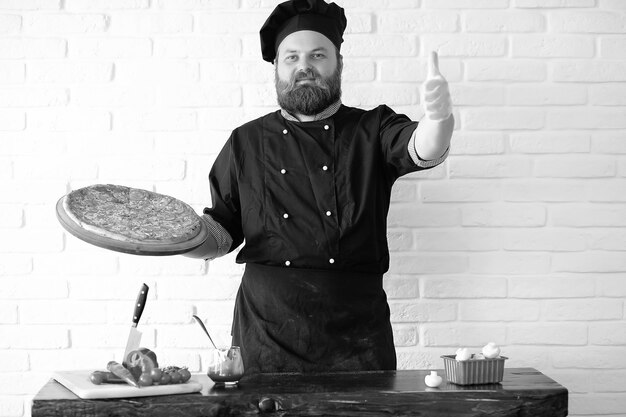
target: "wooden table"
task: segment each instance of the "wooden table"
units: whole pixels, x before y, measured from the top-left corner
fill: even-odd
[[[412,370],[373,372],[307,374],[264,374],[244,378],[236,388],[215,388],[209,380],[202,393],[118,399],[84,400],[79,398],[54,380],[50,380],[33,399],[32,417],[99,416],[182,416],[195,417],[251,415],[266,413],[281,416],[414,416],[442,417],[499,416],[558,417],[567,415],[568,390],[533,368],[506,368],[502,384],[459,386],[445,381],[438,389],[425,387],[424,378],[430,371]],[[443,370],[438,370],[439,375],[444,375]]]

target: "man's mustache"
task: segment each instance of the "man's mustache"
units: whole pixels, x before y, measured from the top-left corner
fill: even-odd
[[[306,68],[308,69],[299,70],[293,74],[288,83],[286,87],[285,91],[291,91],[296,88],[301,88],[295,84],[301,80],[309,80],[314,81],[315,85],[320,88],[324,89],[328,89],[327,83],[323,82],[321,75],[313,68]]]

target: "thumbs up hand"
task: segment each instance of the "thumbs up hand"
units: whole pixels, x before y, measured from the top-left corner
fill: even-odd
[[[428,61],[428,73],[421,90],[422,98],[422,103],[424,107],[424,116],[419,122],[414,134],[414,143],[415,151],[421,161],[430,161],[447,156],[446,151],[449,147],[454,127],[454,118],[452,114],[452,103],[448,83],[439,71],[438,64],[438,56],[436,52],[431,52]]]
[[[432,51],[429,56],[428,63],[428,72],[427,77],[422,86],[422,101],[424,108],[426,118],[432,120],[441,121],[446,119],[452,114],[452,103],[448,83],[439,70],[438,63],[438,57],[437,52]]]

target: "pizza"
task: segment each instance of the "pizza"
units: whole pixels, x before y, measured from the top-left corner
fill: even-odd
[[[146,190],[111,184],[97,184],[73,191],[62,198],[59,202],[60,207],[56,210],[63,212],[64,226],[73,233],[79,230],[79,234],[85,233],[111,241],[145,245],[173,245],[191,241],[203,231],[204,224],[192,207],[176,198]]]

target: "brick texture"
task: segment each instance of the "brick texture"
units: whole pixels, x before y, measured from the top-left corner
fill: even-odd
[[[406,176],[395,184],[388,218],[391,265],[384,284],[389,301],[400,369],[441,368],[440,357],[464,346],[478,350],[490,340],[500,344],[510,366],[534,366],[570,389],[569,416],[624,417],[626,406],[626,204],[626,2],[618,0],[336,0],[347,9],[348,23],[344,45],[343,102],[368,109],[382,103],[417,119],[421,116],[419,89],[427,74],[425,61],[431,49],[439,51],[441,72],[449,79],[457,124],[449,159],[436,169]],[[54,214],[55,203],[69,190],[94,183],[109,182],[151,189],[181,198],[199,211],[210,203],[206,174],[232,128],[276,109],[273,67],[261,61],[257,31],[278,0],[0,0],[0,235],[0,382],[0,417],[29,417],[30,400],[55,369],[102,368],[109,359],[121,359],[129,312],[139,285],[145,281],[151,288],[143,320],[143,345],[156,350],[162,361],[204,371],[209,344],[190,317],[196,313],[205,319],[218,343],[229,344],[233,305],[242,271],[233,254],[208,263],[181,257],[140,257],[111,252],[88,245],[63,231]]]

